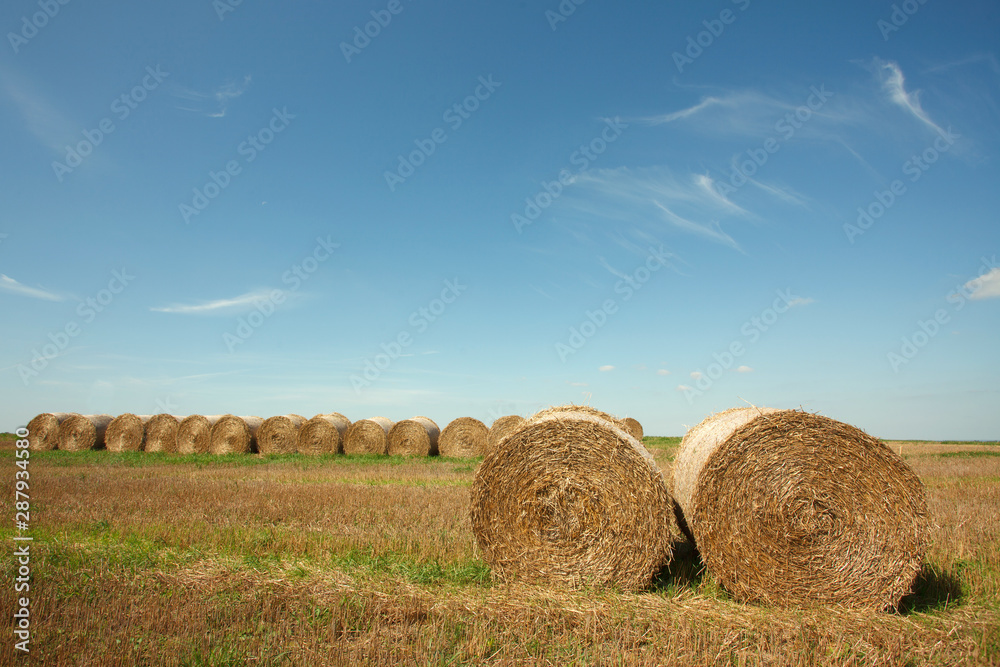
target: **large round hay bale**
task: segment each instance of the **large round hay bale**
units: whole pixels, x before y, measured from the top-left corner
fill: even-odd
[[[136,452],[142,450],[144,442],[145,426],[153,415],[138,415],[131,413],[124,413],[115,417],[108,426],[105,436],[106,450],[113,452]]]
[[[176,435],[177,452],[181,454],[205,454],[210,452],[211,446],[211,432],[213,427],[224,415],[189,415],[180,421]]]
[[[471,524],[478,547],[498,580],[577,586],[617,586],[624,590],[638,590],[648,586],[655,574],[670,562],[675,530],[672,499],[665,479],[649,452],[616,423],[585,412],[561,411],[534,417],[488,452],[478,469],[471,490]]]
[[[877,439],[852,426],[828,418],[799,411],[749,407],[732,409],[709,417],[687,433],[678,451],[674,472],[674,494],[708,571],[737,599],[786,606],[830,604],[877,609],[894,608],[908,591],[922,565],[929,525],[925,491],[918,477],[900,458]]]
[[[185,418],[161,413],[151,417],[145,426],[144,452],[160,452],[175,453],[179,452],[178,440],[179,424]],[[191,451],[184,453],[194,453],[192,448]]]
[[[299,454],[314,455],[343,453],[343,439],[352,423],[345,416],[338,413],[316,415],[304,423],[299,431],[297,442],[297,450]]]
[[[390,419],[378,416],[360,420],[353,423],[348,430],[344,438],[343,446],[345,454],[388,454],[388,434],[394,424]]]
[[[48,451],[56,449],[59,443],[59,425],[68,418],[78,413],[41,413],[28,422],[27,427],[28,432],[29,449],[33,451]]]
[[[59,441],[58,448],[65,451],[81,451],[104,448],[106,431],[113,417],[107,414],[93,415],[83,415],[75,414],[60,422],[58,437]]]
[[[491,451],[495,448],[499,441],[506,437],[525,424],[527,420],[523,417],[519,415],[508,415],[496,419],[490,427],[488,432],[487,441],[487,450]]]
[[[643,427],[639,421],[631,417],[627,417],[621,420],[621,421],[625,429],[634,437],[639,441],[642,442],[644,435]]]
[[[470,417],[459,417],[450,422],[441,433],[438,442],[438,450],[440,455],[446,457],[471,458],[485,455],[488,448],[488,428],[480,420]]]
[[[237,416],[229,414],[223,416],[212,426],[211,435],[210,453],[217,455],[236,454],[249,454],[255,450],[256,442],[255,438],[263,422],[262,418],[254,416]]]
[[[542,416],[564,412],[581,412],[602,418],[613,422],[621,428],[625,430],[642,442],[643,432],[640,422],[632,418],[621,418],[611,414],[586,405],[581,405],[569,404],[567,405],[550,407],[537,413],[535,416]]]
[[[257,446],[259,453],[267,455],[295,453],[297,449],[297,442],[299,431],[306,421],[305,417],[294,414],[273,416],[263,421],[257,433]]]
[[[423,416],[417,416],[412,418],[397,422],[388,433],[388,453],[392,455],[415,456],[434,456],[438,454],[438,443],[440,432],[438,425],[432,420]]]

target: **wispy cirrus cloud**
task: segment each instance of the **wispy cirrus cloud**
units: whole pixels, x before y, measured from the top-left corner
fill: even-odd
[[[180,101],[177,105],[178,109],[201,114],[214,118],[221,118],[225,116],[231,101],[237,99],[247,91],[252,83],[251,75],[245,75],[242,80],[228,82],[208,92],[199,91],[173,83],[168,86],[172,95]]]
[[[32,298],[50,301],[64,301],[65,297],[44,289],[31,287],[24,285],[16,280],[4,274],[0,274],[0,290],[15,294]]]
[[[194,304],[173,304],[165,306],[149,308],[151,311],[175,314],[197,315],[229,313],[241,310],[249,310],[261,302],[269,300],[273,291],[269,288],[246,293],[232,298],[212,300]]]
[[[933,121],[922,107],[919,98],[920,90],[907,91],[905,84],[905,78],[901,69],[897,63],[890,61],[883,61],[876,57],[872,63],[881,81],[883,91],[893,103],[899,106],[920,121],[940,134],[944,134],[944,130]]]

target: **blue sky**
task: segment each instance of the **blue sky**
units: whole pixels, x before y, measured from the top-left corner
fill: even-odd
[[[4,4],[0,53],[0,300],[8,314],[0,361],[0,428],[11,431],[41,411],[277,414],[339,411],[351,417],[428,415],[442,424],[466,414],[485,420],[573,400],[641,420],[649,434],[679,435],[711,412],[747,403],[820,412],[886,438],[993,439],[1000,437],[1000,225],[1000,61],[1000,6],[988,1],[793,3],[750,0],[686,3],[567,1],[281,3],[182,1],[166,5],[13,1]]]

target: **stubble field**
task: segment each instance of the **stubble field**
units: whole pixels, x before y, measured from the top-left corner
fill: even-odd
[[[679,544],[672,567],[641,595],[599,590],[572,592],[495,584],[478,554],[468,520],[468,494],[478,460],[350,456],[239,456],[34,452],[30,456],[31,531],[31,664],[117,665],[528,664],[926,665],[1000,664],[1000,444],[889,442],[923,479],[936,526],[924,571],[898,613],[871,614],[841,609],[782,610],[735,603],[707,575],[691,545]],[[13,634],[15,559],[3,558],[4,590],[0,603],[4,642],[0,663],[14,664]],[[2,441],[0,486],[8,512],[0,536],[13,554],[14,446],[11,439]],[[646,438],[645,443],[667,473],[680,438]]]

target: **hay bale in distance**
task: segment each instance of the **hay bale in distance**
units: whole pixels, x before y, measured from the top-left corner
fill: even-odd
[[[308,455],[317,455],[343,453],[343,439],[352,423],[345,416],[339,413],[332,413],[328,414],[318,414],[304,423],[299,431],[297,441],[297,453]]]
[[[415,456],[436,456],[438,452],[438,443],[440,432],[438,425],[432,420],[423,416],[419,416],[397,422],[388,433],[388,454],[392,455]]]
[[[440,434],[438,445],[439,455],[447,457],[470,458],[486,455],[488,447],[488,428],[480,420],[470,417],[459,417],[450,422]]]
[[[145,426],[153,415],[144,415],[140,416],[133,413],[124,413],[115,417],[108,426],[105,436],[106,447],[109,452],[137,452],[143,449],[145,433]]]
[[[394,424],[390,419],[380,416],[356,421],[349,428],[344,438],[343,446],[345,454],[388,454],[388,434]]]
[[[928,517],[925,491],[917,475],[892,451],[875,438],[854,427],[828,418],[799,411],[749,407],[732,409],[707,418],[687,433],[677,454],[674,473],[674,494],[707,568],[732,595],[741,600],[784,606],[827,604],[869,609],[895,608],[911,586],[920,569],[928,540]]]
[[[507,415],[496,419],[490,427],[487,436],[488,441],[487,446],[488,451],[495,449],[499,441],[506,437],[525,424],[527,420],[523,417],[519,415]]]
[[[255,437],[264,420],[260,417],[250,416],[242,417],[228,414],[220,417],[216,423],[212,426],[211,435],[210,453],[217,455],[236,454],[248,454],[253,452],[256,444]]]
[[[306,421],[305,417],[295,414],[273,416],[263,421],[257,433],[257,446],[259,453],[267,455],[272,454],[278,454],[295,453],[297,449],[297,441],[300,429]]]
[[[40,413],[27,423],[29,446],[30,451],[49,451],[57,448],[59,441],[59,425],[68,418],[78,413]]]
[[[151,417],[145,425],[145,432],[144,451],[151,452],[159,452],[178,453],[178,437],[179,425],[183,417],[160,413]],[[185,453],[194,453],[191,451]]]
[[[621,420],[626,430],[635,438],[639,441],[642,442],[644,435],[643,427],[639,421],[631,417],[627,417]]]
[[[649,451],[616,423],[585,412],[559,411],[533,417],[489,452],[477,470],[471,490],[470,518],[476,542],[496,578],[505,581],[523,580],[532,583],[578,586],[614,586],[633,591],[647,587],[656,573],[671,561],[674,536],[673,507],[668,486]]]
[[[223,415],[190,415],[181,420],[178,426],[176,438],[177,451],[181,454],[202,454],[209,453],[211,448],[211,432],[213,427],[221,419]]]
[[[74,414],[61,422],[59,428],[59,441],[58,448],[65,451],[83,451],[93,449],[99,449],[104,447],[106,430],[113,418],[111,415],[104,414],[96,415],[84,415]]]

